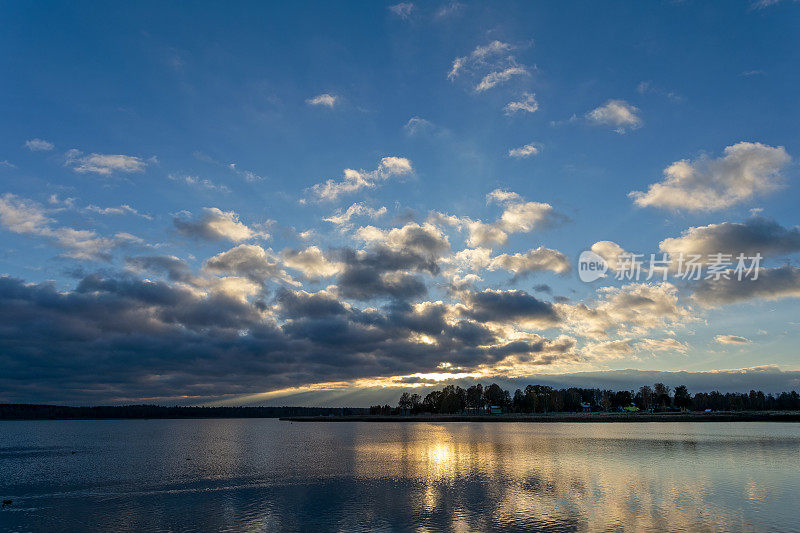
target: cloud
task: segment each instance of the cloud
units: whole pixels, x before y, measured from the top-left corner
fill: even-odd
[[[636,339],[624,338],[607,341],[588,342],[581,349],[581,353],[590,358],[597,360],[620,359],[628,358],[639,359],[638,354],[643,353],[666,352],[687,353],[689,346],[672,338],[661,339],[645,338]]]
[[[418,253],[430,257],[437,258],[450,250],[450,244],[447,237],[435,225],[428,223],[421,224],[415,223],[409,223],[402,227],[383,230],[370,226],[359,228],[356,233],[356,237],[366,242],[382,245],[393,251]]]
[[[800,251],[800,227],[786,228],[772,220],[760,217],[753,217],[742,223],[727,222],[690,228],[681,233],[681,237],[665,239],[659,243],[659,249],[673,257],[695,255],[701,255],[703,261],[711,254],[731,254],[734,259],[740,254],[751,257],[759,253],[763,256],[777,256],[794,253]]]
[[[116,172],[125,173],[134,173],[143,172],[147,163],[139,157],[123,155],[102,154],[92,153],[84,156],[80,150],[72,149],[66,152],[65,165],[71,168],[76,172],[81,173],[93,173],[106,176]]]
[[[617,99],[611,99],[599,107],[587,113],[586,117],[589,122],[596,125],[610,126],[614,128],[617,133],[624,133],[629,130],[638,129],[642,124],[642,120],[639,116],[640,110],[636,107],[623,100]]]
[[[403,2],[388,7],[389,11],[390,11],[395,15],[403,19],[408,19],[415,8],[414,4],[409,2]]]
[[[538,299],[524,291],[518,290],[510,290],[506,291],[489,289],[479,292],[467,293],[464,303],[465,307],[461,310],[462,314],[480,322],[518,322],[530,327],[549,327],[559,323],[559,318],[551,303]]]
[[[535,94],[524,92],[521,100],[509,102],[504,108],[504,113],[507,115],[512,115],[519,112],[526,113],[533,113],[537,111],[539,107]]]
[[[732,344],[747,344],[751,342],[750,340],[745,337],[733,335],[717,335],[713,338],[716,343],[729,345]]]
[[[38,138],[34,138],[25,142],[25,147],[33,152],[42,151],[50,151],[54,149],[54,144],[50,142]]]
[[[330,108],[334,107],[338,101],[338,97],[327,93],[324,93],[308,99],[306,101],[307,105],[318,106],[322,106]]]
[[[389,232],[378,240],[372,241],[368,250],[359,250],[343,249],[339,251],[339,261],[345,264],[344,270],[338,278],[338,289],[343,297],[364,300],[387,297],[406,300],[424,296],[427,292],[427,287],[419,274],[437,275],[440,271],[436,256],[442,244],[436,242],[435,234],[422,235],[424,228],[420,232],[410,228],[405,231]],[[387,242],[396,248],[390,248]]]
[[[109,238],[100,236],[92,230],[80,230],[68,227],[55,226],[41,205],[9,193],[0,196],[0,224],[9,231],[17,234],[41,237],[49,240],[55,245],[65,250],[65,256],[75,259],[109,261],[111,248],[131,241],[120,234],[122,238]]]
[[[361,202],[351,204],[344,212],[340,208],[336,213],[322,219],[342,228],[346,228],[350,226],[351,219],[355,216],[367,216],[375,220],[383,215],[388,211],[384,205],[379,208],[372,208]]]
[[[726,272],[727,280],[724,276],[719,279],[702,279],[695,284],[692,299],[705,307],[716,307],[723,305],[747,301],[755,299],[776,300],[787,298],[800,298],[800,268],[789,265],[775,268],[760,268],[757,279],[744,279],[740,281],[732,271]]]
[[[284,264],[289,267],[301,271],[306,278],[313,279],[328,277],[338,274],[344,269],[341,263],[329,261],[321,250],[316,246],[311,246],[303,250],[294,250],[286,249],[281,253]]]
[[[180,282],[195,283],[195,278],[192,274],[189,265],[183,260],[175,256],[161,255],[163,256],[150,255],[152,256],[139,256],[126,258],[125,263],[127,268],[136,272],[150,272],[166,274],[167,278],[171,281]]]
[[[501,203],[515,203],[523,201],[522,196],[515,192],[502,189],[495,189],[487,194],[486,197],[487,202]]]
[[[661,182],[650,185],[647,192],[633,191],[629,195],[639,207],[656,207],[679,210],[707,211],[724,209],[778,189],[782,183],[781,171],[791,160],[783,146],[773,147],[760,143],[740,142],[725,148],[723,156],[719,158],[711,158],[704,155],[693,161],[684,159],[673,163],[664,170],[665,179]]]
[[[513,56],[508,53],[516,47],[510,44],[496,40],[486,45],[477,47],[468,55],[455,58],[447,77],[452,81],[466,72],[470,79],[480,79],[473,89],[477,92],[483,92],[508,81],[513,77],[526,76],[531,74],[524,65],[519,64]],[[536,105],[534,96],[524,92],[525,100],[519,103],[529,107]]]
[[[425,119],[414,116],[405,124],[404,129],[407,135],[412,136],[432,131],[434,127],[433,123]]]
[[[488,265],[488,270],[495,270],[502,269],[513,273],[517,276],[523,276],[534,272],[543,271],[551,271],[558,274],[562,274],[570,271],[571,267],[569,260],[564,254],[556,250],[542,247],[538,247],[523,254],[519,253],[515,254],[502,254],[492,258]]]
[[[298,285],[283,268],[279,257],[274,254],[271,249],[265,249],[257,245],[242,244],[206,260],[202,270],[206,272],[215,274],[241,276],[257,283],[263,284],[269,281],[276,281],[293,285]]]
[[[341,195],[352,193],[365,188],[374,188],[379,183],[394,177],[411,174],[413,170],[411,162],[407,158],[390,156],[382,158],[377,169],[372,171],[345,169],[343,180],[337,181],[330,179],[323,183],[314,185],[310,190],[311,195],[320,200],[334,201]]]
[[[752,0],[750,4],[751,9],[758,10],[765,9],[772,6],[779,4],[783,0]],[[792,1],[796,2],[799,0],[794,0]]]
[[[525,233],[554,226],[564,221],[565,217],[556,211],[550,204],[535,202],[528,202],[516,193],[497,189],[487,194],[487,201],[503,204],[504,209],[499,219],[492,223],[433,212],[428,219],[433,222],[451,225],[462,229],[466,229],[469,233],[467,244],[471,247],[502,245],[507,242],[509,234],[516,233]]]
[[[618,265],[619,259],[624,256],[630,256],[629,252],[625,250],[618,244],[612,241],[598,241],[591,246],[590,250],[599,255],[606,261],[611,271],[615,271]]]
[[[516,76],[530,75],[527,69],[521,66],[509,66],[507,68],[489,73],[484,76],[475,88],[476,91],[480,92],[485,91],[505,82]]]
[[[687,343],[681,342],[674,338],[657,339],[645,338],[636,340],[635,344],[636,350],[640,352],[668,352],[687,353],[690,347]]]
[[[261,181],[265,178],[251,171],[239,169],[235,163],[230,163],[227,167],[233,171],[233,172],[242,177],[248,182],[252,183],[254,182]]]
[[[181,181],[192,187],[225,193],[229,193],[230,189],[224,185],[218,185],[207,179],[196,176],[186,175],[168,174],[168,179],[175,181]]]
[[[437,19],[441,19],[453,16],[459,12],[465,5],[456,1],[451,1],[444,5],[437,10],[435,16]]]
[[[540,150],[537,146],[531,143],[532,144],[527,144],[521,147],[515,148],[508,151],[508,156],[516,158],[527,158],[533,155],[539,155]]]
[[[650,81],[641,81],[637,87],[637,92],[640,94],[654,94],[665,97],[674,102],[683,102],[683,97],[672,91],[666,90],[654,84]]]
[[[496,40],[487,45],[476,47],[468,56],[458,57],[453,61],[451,68],[448,74],[448,79],[452,80],[459,76],[465,68],[471,68],[475,66],[485,65],[487,60],[495,56],[503,55],[512,50],[513,46],[507,43]]]
[[[566,328],[582,336],[590,338],[606,338],[613,333],[621,335],[643,335],[652,330],[683,324],[694,319],[691,308],[678,304],[678,288],[667,282],[657,284],[633,283],[618,287],[603,287],[597,290],[598,297],[595,302],[574,304],[555,304],[555,308],[565,321]]]
[[[134,208],[126,204],[123,204],[117,207],[109,207],[103,208],[93,205],[86,206],[85,210],[91,212],[102,215],[133,215],[138,216],[152,221],[152,217],[148,215],[140,213]]]
[[[251,228],[239,221],[239,215],[232,211],[225,212],[215,207],[205,207],[203,211],[203,215],[195,219],[177,217],[173,219],[174,226],[182,235],[193,238],[213,241],[225,239],[235,242],[239,242],[256,238],[268,239],[270,235],[263,231],[259,231]]]

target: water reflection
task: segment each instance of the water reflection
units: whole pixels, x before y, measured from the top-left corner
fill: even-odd
[[[139,530],[188,529],[211,530],[358,530],[473,531],[478,530],[535,531],[614,530],[618,531],[795,530],[794,497],[800,487],[800,425],[788,424],[291,424],[270,420],[209,420],[205,421],[27,422],[4,425],[0,438],[0,467],[4,478],[3,497],[13,497],[14,507],[0,513],[0,529]]]

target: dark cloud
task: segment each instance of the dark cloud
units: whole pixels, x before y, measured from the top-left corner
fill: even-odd
[[[130,269],[166,274],[169,281],[191,282],[194,278],[188,265],[185,261],[174,256],[138,256],[126,258],[126,264]]]
[[[395,251],[383,246],[378,246],[368,251],[357,251],[349,249],[340,250],[338,255],[345,266],[338,279],[338,286],[343,297],[364,300],[383,297],[403,299],[419,298],[428,292],[425,283],[417,273],[437,274],[440,270],[435,260],[422,254],[408,251]]]
[[[502,322],[518,320],[534,321],[555,325],[558,321],[558,315],[550,303],[540,300],[524,291],[518,290],[511,290],[505,291],[488,289],[481,292],[470,293],[467,299],[468,307],[464,314],[481,322]]]
[[[706,255],[720,253],[732,254],[735,258],[740,253],[750,256],[760,253],[764,256],[773,256],[793,253],[800,251],[800,227],[785,228],[773,220],[761,217],[754,217],[742,223],[727,222],[698,227],[693,227],[683,232],[681,237],[663,240],[660,244],[660,248],[663,252]]]
[[[307,317],[312,318],[328,317],[334,315],[344,315],[347,311],[343,304],[334,296],[330,294],[316,293],[313,294],[301,291],[282,290],[277,297],[277,302],[279,306],[279,312],[282,317],[287,318]]]
[[[800,268],[789,265],[775,268],[763,268],[759,270],[758,279],[752,279],[745,277],[741,280],[737,279],[737,274],[731,269],[726,274],[729,279],[721,278],[717,280],[711,279],[705,279],[698,282],[694,287],[693,299],[704,306],[711,307],[755,299],[775,300],[792,297],[796,298],[800,297]]]
[[[443,304],[432,302],[410,305],[395,299],[382,308],[360,309],[343,304],[333,293],[281,290],[271,302],[252,302],[211,289],[207,292],[133,277],[129,272],[111,275],[90,274],[81,279],[74,290],[59,290],[52,284],[31,284],[9,277],[0,278],[0,386],[0,401],[92,403],[147,401],[193,403],[319,382],[435,371],[444,360],[465,369],[500,360],[508,355],[542,354],[540,362],[561,353],[545,340],[496,348],[495,334],[478,322],[464,318],[451,322],[444,319],[449,309]],[[136,263],[153,268],[177,267],[172,261],[142,259]]]

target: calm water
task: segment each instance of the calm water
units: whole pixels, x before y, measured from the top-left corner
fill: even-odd
[[[502,530],[591,531],[605,530],[654,531],[800,531],[800,424],[753,423],[571,424],[467,424],[292,423],[269,420],[196,420],[0,422],[0,497],[14,501],[0,512],[0,531],[162,530],[321,531],[387,530],[448,531]]]

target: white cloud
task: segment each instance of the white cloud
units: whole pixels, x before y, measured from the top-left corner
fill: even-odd
[[[460,11],[464,6],[464,4],[454,1],[452,1],[447,4],[443,6],[436,12],[435,17],[438,19],[446,18],[454,15]]]
[[[532,113],[537,111],[539,107],[535,94],[524,92],[521,100],[509,102],[504,108],[505,115],[512,115],[518,112],[528,113]]]
[[[413,3],[408,2],[404,2],[389,6],[388,9],[395,15],[403,19],[408,19],[415,7]]]
[[[614,332],[623,335],[642,335],[651,330],[677,325],[693,320],[691,309],[678,304],[678,288],[667,282],[657,284],[633,283],[619,287],[603,287],[599,289],[597,301],[590,304],[555,304],[557,310],[566,322],[566,327],[587,338],[605,338]]]
[[[481,92],[492,88],[499,84],[503,83],[516,76],[528,75],[529,73],[524,67],[518,66],[510,66],[505,69],[491,72],[483,77],[483,78],[475,88],[476,91]]]
[[[340,195],[351,193],[366,188],[373,188],[380,182],[396,176],[406,175],[414,172],[411,163],[407,158],[391,156],[382,158],[377,169],[372,171],[345,169],[343,180],[338,181],[330,179],[325,182],[313,186],[310,190],[311,194],[318,199],[331,201],[337,199]]]
[[[80,150],[72,149],[67,152],[66,156],[65,165],[72,168],[75,172],[82,173],[94,173],[106,176],[115,172],[132,173],[143,172],[147,163],[139,157],[123,155],[103,154],[92,153],[84,156]]]
[[[647,206],[695,211],[708,210],[720,210],[773,191],[782,185],[781,170],[792,160],[783,146],[773,147],[759,143],[741,142],[725,148],[721,158],[711,158],[704,155],[693,161],[684,159],[673,163],[663,171],[665,179],[661,182],[650,185],[647,192],[634,191],[628,194],[639,207]]]
[[[433,123],[425,119],[414,116],[405,124],[404,129],[409,136],[411,136],[426,132],[431,131],[434,127]]]
[[[438,257],[450,250],[450,244],[448,239],[439,228],[430,223],[417,224],[412,222],[402,227],[388,230],[382,230],[373,226],[360,227],[356,233],[356,237],[365,242],[384,245],[393,250],[404,252],[410,251],[433,257]]]
[[[174,181],[181,181],[192,187],[203,189],[210,191],[216,191],[229,194],[230,190],[227,186],[213,183],[211,180],[197,176],[172,174],[168,174],[168,178]]]
[[[136,209],[126,204],[123,204],[117,207],[109,207],[103,208],[94,205],[90,205],[85,208],[87,211],[103,215],[126,215],[126,214],[138,216],[152,221],[152,217],[148,215],[139,213]]]
[[[203,211],[203,215],[195,220],[181,217],[173,219],[174,224],[177,230],[182,234],[189,237],[210,240],[218,240],[225,239],[235,242],[239,242],[256,238],[269,238],[269,233],[253,229],[239,221],[239,215],[232,211],[225,212],[215,207],[205,207]]]
[[[306,102],[307,104],[317,106],[322,106],[330,108],[333,108],[336,104],[338,100],[337,96],[326,93],[307,99]]]
[[[343,211],[340,209],[336,211],[336,213],[325,218],[323,220],[341,227],[347,227],[353,216],[367,216],[374,219],[378,218],[386,213],[387,211],[386,207],[374,208],[369,207],[362,202],[353,203],[353,204]]]
[[[638,115],[639,109],[624,100],[612,99],[601,106],[587,113],[586,117],[589,122],[598,125],[612,126],[619,133],[625,133],[628,129],[632,130],[641,127],[642,123],[642,119]]]
[[[233,172],[242,177],[248,182],[254,182],[263,180],[264,178],[253,172],[252,171],[239,169],[235,163],[230,163],[228,166]]]
[[[472,67],[472,66],[485,64],[488,58],[505,54],[514,48],[512,45],[496,40],[487,45],[476,47],[468,56],[458,57],[454,60],[448,75],[448,79],[453,80],[461,73],[463,69]]]
[[[280,260],[270,249],[265,249],[257,245],[241,244],[229,250],[216,255],[208,259],[203,266],[204,271],[215,274],[241,276],[258,283],[263,283],[273,280],[296,286],[300,285],[282,268]]]
[[[515,148],[508,151],[508,156],[516,158],[527,158],[533,155],[539,155],[540,150],[537,146],[532,143],[525,145],[521,147]]]
[[[495,202],[497,203],[518,202],[522,201],[522,197],[518,193],[501,189],[495,189],[486,195],[487,203]]]
[[[54,144],[50,142],[38,138],[34,138],[25,142],[25,145],[29,150],[34,152],[39,151],[50,151],[54,149]]]
[[[542,247],[538,247],[523,254],[519,253],[513,254],[502,254],[497,256],[491,260],[488,266],[488,270],[495,270],[502,269],[513,273],[517,276],[521,276],[529,273],[540,271],[551,271],[558,274],[562,274],[570,271],[571,267],[569,260],[564,254],[556,250]]]
[[[6,192],[0,199],[0,224],[8,230],[14,233],[41,237],[50,240],[57,246],[66,250],[65,256],[77,259],[92,260],[108,260],[110,250],[122,241],[130,239],[115,239],[102,237],[92,230],[77,230],[72,228],[53,226],[53,221],[48,217],[46,212],[39,204]]]
[[[678,341],[677,339],[671,338],[659,339],[644,338],[637,340],[635,344],[637,351],[662,352],[660,351],[672,352],[687,353],[689,348],[687,343]]]
[[[282,255],[283,261],[286,266],[293,268],[303,273],[306,278],[314,279],[322,277],[329,277],[339,273],[344,269],[343,263],[329,261],[317,246],[311,246],[303,250],[283,250]]]
[[[748,338],[740,336],[734,335],[717,335],[714,337],[714,341],[719,344],[727,344],[725,345],[734,344],[747,344],[751,342]]]
[[[467,230],[469,234],[467,241],[468,246],[475,247],[497,245],[504,245],[507,241],[510,233],[525,233],[554,225],[564,218],[549,204],[545,203],[524,201],[521,196],[513,192],[497,189],[487,194],[487,201],[500,203],[504,205],[503,213],[497,221],[489,223],[467,217],[461,217],[434,212],[430,216],[431,222],[446,224]]]
[[[620,245],[612,241],[598,241],[591,246],[591,251],[601,256],[605,260],[608,265],[610,270],[614,271],[617,267],[619,259],[623,256],[629,255]]]

